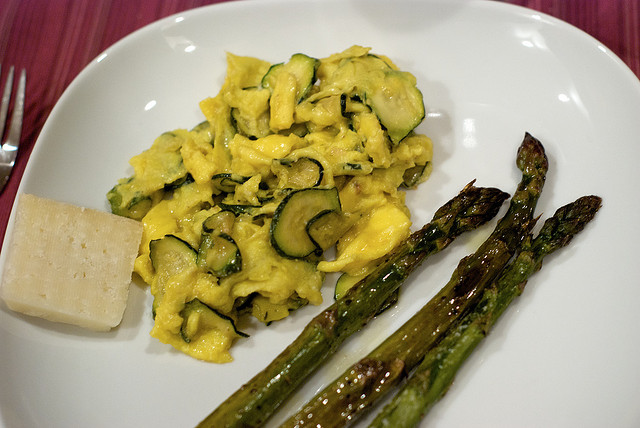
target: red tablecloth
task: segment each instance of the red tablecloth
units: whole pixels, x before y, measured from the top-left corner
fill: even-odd
[[[52,108],[64,90],[83,68],[102,51],[131,32],[156,20],[185,10],[222,1],[208,0],[1,0],[0,5],[0,58],[3,82],[10,65],[26,69],[28,76],[26,107],[19,157],[7,187],[0,196],[0,246],[3,240],[7,222],[19,182],[31,151],[40,131]],[[640,2],[636,0],[509,0],[506,2],[528,7],[564,20],[592,35],[620,57],[636,74],[640,77]]]

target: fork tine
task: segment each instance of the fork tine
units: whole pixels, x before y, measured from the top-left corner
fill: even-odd
[[[2,103],[0,109],[0,139],[4,134],[4,129],[6,122],[6,118],[9,105],[12,88],[14,71],[14,67],[11,65],[8,75],[6,83],[2,97]]]
[[[16,151],[19,145],[22,127],[22,123],[24,111],[25,88],[26,84],[26,73],[25,69],[22,69],[19,80],[11,121],[8,136],[3,145],[3,150],[12,150]],[[15,152],[14,154],[14,160],[15,158]]]

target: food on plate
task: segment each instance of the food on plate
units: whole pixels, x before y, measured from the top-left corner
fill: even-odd
[[[134,263],[142,235],[142,226],[140,222],[96,210],[88,209],[28,194],[20,194],[18,202],[12,237],[8,246],[2,288],[2,298],[10,309],[29,315],[43,318],[53,321],[71,324],[98,331],[106,331],[120,324],[126,306]]]
[[[522,171],[521,181],[511,199],[509,209],[499,221],[491,234],[474,253],[462,259],[446,285],[426,304],[393,334],[366,356],[347,369],[330,383],[284,423],[282,427],[293,427],[302,425],[339,427],[353,421],[403,379],[418,365],[428,350],[437,344],[457,322],[457,315],[466,313],[476,305],[485,290],[511,259],[535,224],[534,211],[545,181],[548,168],[548,160],[541,143],[527,133],[517,152],[516,166]]]
[[[135,270],[149,286],[154,297],[152,336],[196,358],[216,362],[231,362],[230,347],[243,333],[238,327],[246,313],[266,324],[282,319],[301,305],[322,303],[321,288],[326,272],[341,272],[357,278],[372,270],[385,255],[410,235],[411,222],[403,188],[412,188],[425,181],[431,172],[432,146],[429,138],[414,131],[425,115],[424,103],[414,76],[397,68],[387,57],[372,54],[369,48],[355,46],[320,60],[298,52],[282,63],[272,64],[261,59],[227,54],[227,75],[218,95],[202,100],[200,106],[206,120],[190,130],[178,129],[160,135],[148,150],[130,159],[134,175],[119,182],[107,194],[113,213],[142,221],[145,229]],[[326,249],[336,247],[335,260],[324,259]]]
[[[522,177],[507,210],[490,235],[475,252],[461,260],[444,288],[393,334],[366,356],[347,369],[280,426],[284,427],[317,426],[345,426],[351,424],[406,377],[412,376],[396,397],[375,419],[372,426],[415,426],[436,401],[444,395],[459,367],[488,332],[513,299],[521,293],[529,276],[540,269],[545,256],[567,245],[594,217],[601,205],[601,198],[594,196],[583,197],[557,210],[553,217],[547,220],[534,238],[533,230],[538,218],[533,216],[546,179],[549,164],[543,145],[527,132],[517,154],[516,163]],[[485,222],[473,216],[489,212],[473,205],[460,209],[461,198],[467,191],[480,192],[470,185],[437,212],[433,221],[394,250],[380,266],[348,290],[331,306],[311,321],[296,340],[285,349],[271,364],[222,403],[197,426],[218,427],[262,426],[277,409],[348,336],[362,328],[394,294],[400,284],[423,259],[449,242],[450,227],[474,227],[470,220]],[[495,210],[507,196],[497,189],[484,189],[501,198]]]
[[[393,299],[402,282],[426,258],[444,249],[460,234],[474,229],[493,218],[508,195],[496,188],[478,188],[470,184],[437,211],[430,223],[414,233],[393,250],[374,271],[347,291],[345,295],[314,318],[294,341],[266,368],[225,401],[201,423],[201,427],[244,426],[261,426],[286,398],[318,367],[337,350],[340,344],[348,337],[359,330],[388,304],[389,299]]]
[[[404,428],[416,426],[438,400],[444,395],[454,379],[456,372],[475,348],[487,335],[500,316],[514,299],[522,293],[529,277],[540,269],[544,257],[569,244],[575,235],[584,229],[587,223],[591,221],[601,206],[601,198],[596,196],[585,196],[557,210],[551,218],[547,219],[535,238],[531,235],[527,236],[516,257],[484,292],[482,299],[471,312],[466,315],[454,329],[450,330],[439,344],[428,352],[418,367],[389,404],[377,415],[370,427],[375,428],[389,427]]]

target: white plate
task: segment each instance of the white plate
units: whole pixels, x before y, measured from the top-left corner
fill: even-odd
[[[164,130],[195,125],[202,119],[197,102],[218,91],[225,73],[225,51],[280,62],[296,52],[322,57],[359,43],[387,55],[416,76],[430,113],[420,128],[435,141],[434,172],[429,181],[407,197],[416,227],[427,221],[435,209],[475,177],[478,185],[499,187],[511,193],[520,177],[513,159],[526,130],[543,141],[552,166],[538,211],[546,215],[583,194],[601,194],[605,204],[594,222],[566,249],[552,256],[461,371],[449,393],[428,416],[431,427],[631,427],[640,425],[640,372],[638,368],[640,311],[640,274],[637,266],[638,216],[640,82],[621,61],[597,41],[565,23],[533,11],[489,1],[303,1],[285,0],[262,2],[234,2],[190,11],[152,24],[122,40],[91,63],[68,88],[45,124],[19,190],[107,211],[105,192],[120,178],[130,173],[127,160],[147,147]],[[134,285],[122,327],[106,334],[94,334],[17,315],[0,305],[0,420],[8,427],[191,427],[280,352],[319,308],[306,308],[287,320],[240,341],[233,350],[235,362],[223,366],[203,363],[172,351],[148,335],[152,323],[147,289]],[[479,232],[462,237],[451,248],[424,265],[407,283],[399,303],[355,337],[285,407],[289,412],[398,326],[443,285],[462,256],[472,251],[489,229]],[[332,290],[329,283],[324,290],[329,302]]]

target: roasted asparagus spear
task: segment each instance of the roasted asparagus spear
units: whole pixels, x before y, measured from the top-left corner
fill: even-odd
[[[460,324],[450,331],[437,347],[429,351],[410,379],[392,400],[376,417],[369,427],[376,428],[388,427],[399,428],[416,426],[436,402],[444,395],[454,379],[457,370],[490,330],[509,304],[522,293],[529,277],[541,268],[543,257],[569,244],[575,234],[579,233],[595,215],[601,205],[601,198],[594,196],[585,196],[557,210],[553,217],[548,219],[535,239],[528,238],[524,243],[516,258],[509,264],[494,283],[485,290],[483,298],[475,309],[463,318]]]
[[[494,231],[475,253],[462,259],[445,287],[398,330],[364,358],[357,362],[313,398],[297,413],[284,423],[282,427],[336,427],[345,426],[385,394],[419,364],[423,357],[464,314],[478,302],[485,287],[493,281],[515,253],[535,223],[533,219],[534,210],[544,184],[548,167],[548,161],[542,144],[527,133],[518,150],[516,164],[522,172],[522,179],[510,202],[509,210],[498,223]]]
[[[294,341],[262,371],[232,395],[200,423],[199,427],[260,427],[275,411],[282,402],[349,336],[360,329],[375,315],[404,280],[425,258],[444,249],[460,234],[484,224],[495,216],[508,195],[498,189],[474,187],[472,182],[436,212],[432,221],[413,234],[386,258],[378,268],[348,291],[344,296],[314,318]]]

